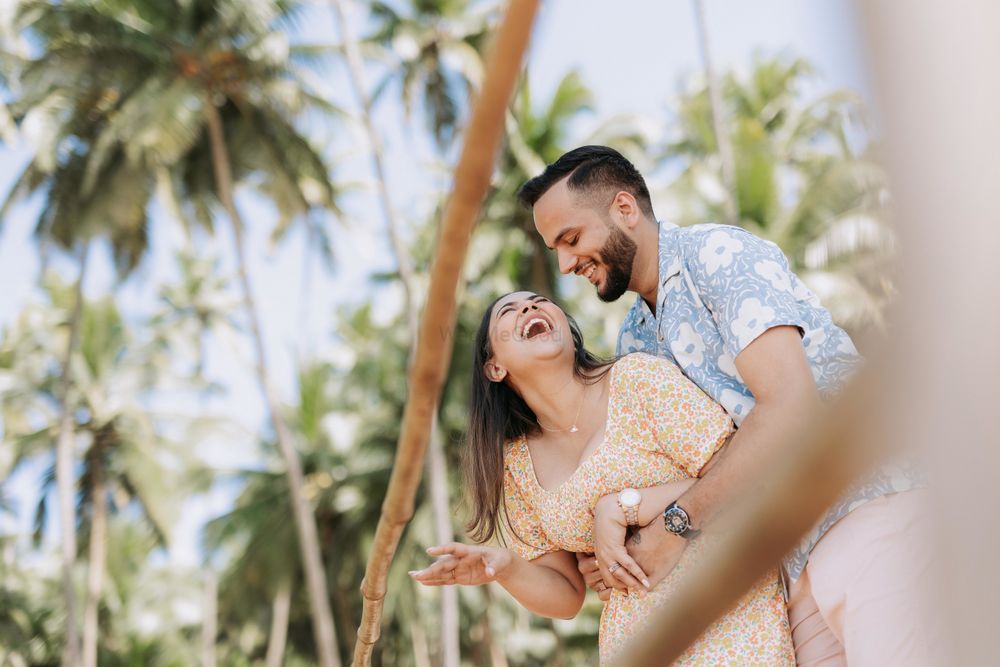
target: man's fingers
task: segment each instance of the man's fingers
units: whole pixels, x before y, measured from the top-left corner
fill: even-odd
[[[592,553],[577,553],[578,569],[585,576],[599,572],[597,560]]]

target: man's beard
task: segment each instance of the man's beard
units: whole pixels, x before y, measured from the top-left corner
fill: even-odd
[[[637,248],[636,243],[617,227],[612,224],[610,228],[610,235],[607,241],[599,253],[606,272],[606,278],[603,288],[599,287],[597,291],[598,297],[605,302],[614,302],[627,291],[631,278],[633,263]]]

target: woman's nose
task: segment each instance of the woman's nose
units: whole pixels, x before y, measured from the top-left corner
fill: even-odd
[[[526,313],[530,310],[532,309],[537,310],[537,306],[534,302],[530,302],[526,304],[525,304],[522,309],[522,314]]]

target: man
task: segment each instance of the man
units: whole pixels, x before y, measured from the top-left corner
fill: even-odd
[[[629,549],[654,585],[676,565],[689,539],[756,476],[767,474],[758,463],[823,399],[835,393],[860,359],[851,340],[792,271],[779,248],[737,227],[707,224],[683,228],[656,221],[646,183],[633,165],[618,152],[603,146],[584,146],[567,153],[522,186],[518,198],[533,211],[536,230],[557,255],[561,272],[578,274],[593,283],[601,300],[614,301],[630,290],[638,295],[619,333],[618,354],[640,351],[672,358],[688,376],[728,411],[739,429],[714,467],[664,512],[664,524],[654,522],[642,530],[640,544],[629,543]],[[786,561],[784,569],[789,583],[789,613],[799,664],[904,665],[929,664],[928,636],[916,636],[924,622],[912,593],[930,573],[927,551],[919,548],[917,476],[908,470],[877,475],[834,507]],[[592,557],[581,557],[579,565],[588,583],[606,599],[616,578]]]

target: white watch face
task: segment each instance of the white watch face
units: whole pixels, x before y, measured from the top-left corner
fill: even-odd
[[[636,507],[641,501],[641,496],[640,492],[634,489],[624,489],[619,495],[619,500],[622,505],[626,507]]]

